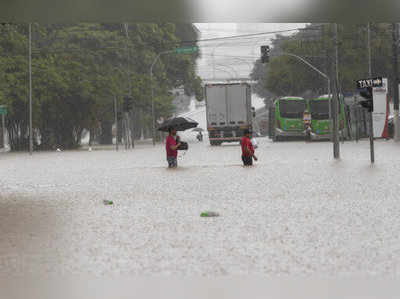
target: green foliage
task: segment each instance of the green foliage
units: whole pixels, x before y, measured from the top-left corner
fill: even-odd
[[[271,93],[276,96],[285,95],[297,95],[301,96],[308,93],[317,94],[327,93],[327,81],[317,73],[306,65],[294,58],[282,54],[286,52],[301,56],[319,69],[333,78],[332,68],[335,58],[333,31],[333,26],[329,24],[311,24],[304,30],[291,36],[279,36],[273,41],[272,56],[269,64],[262,65],[258,60],[252,72],[252,78],[258,80],[255,90],[260,96],[272,97]],[[338,26],[339,72],[339,84],[342,92],[350,92],[355,90],[355,80],[361,78],[368,77],[368,67],[367,34],[366,25],[344,24]],[[374,76],[380,76],[391,77],[392,69],[391,62],[392,56],[390,24],[379,23],[371,25],[372,71]]]
[[[178,47],[183,38],[198,38],[191,24],[153,23],[129,24],[127,32],[121,24],[81,23],[75,24],[32,25],[32,33],[33,122],[35,137],[35,145],[43,149],[50,149],[55,147],[70,148],[79,147],[83,130],[94,132],[101,127],[101,123],[112,123],[114,119],[113,100],[116,96],[120,108],[123,96],[130,93],[134,97],[135,107],[144,115],[139,115],[141,127],[151,129],[151,119],[150,66],[158,53]],[[29,92],[28,71],[28,44],[27,25],[15,25],[0,26],[0,104],[5,104],[10,112],[7,118],[7,126],[13,150],[25,150],[28,145],[28,96]],[[186,93],[202,100],[201,81],[195,74],[196,55],[162,55],[154,68],[155,114],[169,117],[173,113],[172,100],[169,90],[179,86],[184,86]]]

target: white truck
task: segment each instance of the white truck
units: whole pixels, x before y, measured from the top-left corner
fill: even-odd
[[[205,87],[206,111],[207,123],[207,128],[209,135],[209,140],[211,145],[219,145],[223,142],[231,142],[240,141],[241,138],[245,129],[252,130],[252,123],[253,113],[251,105],[251,86],[247,83],[225,83],[223,84],[207,84]]]

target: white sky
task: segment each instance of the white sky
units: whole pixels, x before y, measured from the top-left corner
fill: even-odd
[[[199,44],[202,57],[198,62],[198,73],[203,79],[220,78],[230,78],[235,77],[244,78],[248,78],[254,62],[260,55],[260,46],[264,44],[268,44],[275,34],[250,37],[234,39],[205,42],[200,42]],[[196,27],[200,30],[201,34],[200,39],[206,39],[248,34],[253,34],[300,28],[304,27],[305,23],[195,23]]]

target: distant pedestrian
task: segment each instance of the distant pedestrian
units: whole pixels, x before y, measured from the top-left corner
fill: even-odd
[[[258,160],[254,153],[254,149],[253,145],[251,141],[251,134],[249,130],[244,130],[244,135],[241,140],[242,155],[242,159],[244,166],[252,166],[253,164],[253,157],[256,162]]]
[[[173,128],[169,128],[169,134],[166,139],[166,152],[168,164],[169,169],[170,168],[176,168],[177,166],[177,150],[180,145],[179,139],[177,138],[176,137],[176,130]],[[177,141],[176,139],[178,139],[178,143]]]
[[[311,140],[311,115],[309,111],[307,110],[305,110],[303,114],[304,127],[305,133],[305,140],[306,142]]]

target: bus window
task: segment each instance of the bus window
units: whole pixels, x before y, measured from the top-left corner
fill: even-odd
[[[316,101],[310,101],[310,105],[311,115],[312,119],[319,120],[329,119],[329,101],[322,100],[318,100]]]
[[[279,106],[280,116],[284,118],[303,119],[303,114],[306,108],[306,104],[305,100],[280,100],[279,102]]]

